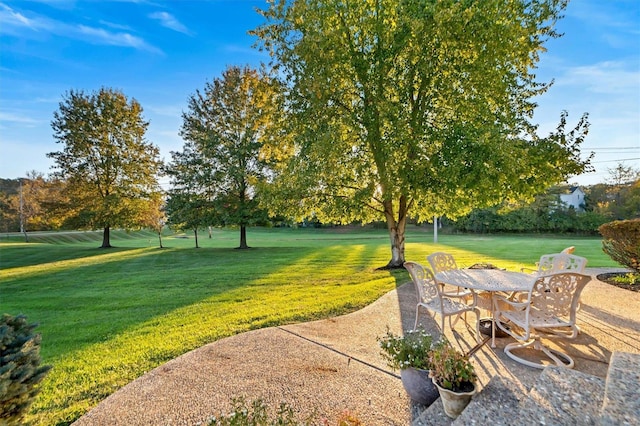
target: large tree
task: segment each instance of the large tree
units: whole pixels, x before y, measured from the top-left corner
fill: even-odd
[[[268,160],[262,149],[264,139],[275,115],[277,104],[277,93],[270,78],[253,69],[231,66],[224,71],[221,78],[215,78],[212,83],[207,83],[203,91],[198,91],[188,99],[188,111],[183,114],[183,123],[180,134],[185,140],[185,152],[174,156],[176,164],[182,164],[186,173],[192,173],[193,177],[180,177],[191,184],[187,192],[194,195],[194,188],[210,204],[209,225],[240,225],[240,248],[247,248],[246,227],[266,217],[266,213],[257,205],[258,185],[267,179],[269,173]],[[199,196],[199,204],[204,200]]]
[[[368,221],[385,218],[390,236],[392,256],[387,267],[401,267],[404,261],[404,228],[409,217],[425,220],[437,215],[459,216],[476,207],[488,206],[505,200],[527,198],[572,175],[581,173],[590,163],[580,159],[579,146],[589,127],[584,115],[573,131],[566,132],[566,115],[563,111],[557,130],[545,138],[538,137],[531,120],[535,106],[534,97],[544,92],[550,85],[537,82],[533,72],[546,39],[557,36],[552,27],[567,3],[562,0],[399,0],[272,0],[269,8],[262,12],[267,22],[255,30],[260,47],[270,51],[272,63],[287,85],[290,134],[294,135],[295,152],[278,182],[278,198],[284,202],[273,208],[294,209],[301,214],[312,212],[323,221]]]
[[[54,176],[65,181],[69,203],[67,207],[72,213],[70,217],[73,227],[81,228],[103,229],[103,248],[110,247],[110,228],[115,226],[129,228],[145,225],[151,206],[157,206],[160,192],[157,180],[161,165],[158,148],[144,138],[149,123],[143,119],[141,105],[134,99],[129,100],[122,92],[102,87],[99,91],[88,94],[83,91],[69,91],[60,103],[52,122],[56,142],[64,145],[63,150],[47,154],[54,159]]]

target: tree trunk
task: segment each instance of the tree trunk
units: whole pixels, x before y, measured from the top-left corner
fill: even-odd
[[[247,245],[246,234],[246,227],[245,225],[241,225],[240,228],[240,246],[237,248],[242,249],[247,249],[250,247]]]
[[[197,228],[194,228],[195,243],[195,247],[198,248],[199,248],[198,239],[198,235]]]
[[[101,248],[109,248],[113,247],[110,245],[110,227],[108,226],[106,226],[103,231],[103,240]]]
[[[161,231],[158,232],[159,242],[159,248],[163,248],[162,240]]]
[[[392,257],[388,264],[383,269],[395,269],[402,268],[405,261],[405,243],[404,226],[401,228],[395,224],[395,219],[393,224],[387,223],[391,245],[391,251]]]
[[[388,264],[382,269],[395,269],[402,268],[405,261],[405,237],[406,217],[408,210],[405,196],[400,198],[398,217],[398,221],[396,221],[393,212],[393,206],[391,201],[385,202],[384,204],[386,221],[390,239],[392,257]]]

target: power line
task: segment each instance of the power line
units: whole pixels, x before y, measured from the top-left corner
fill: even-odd
[[[583,149],[588,150],[636,150],[640,151],[640,147],[586,147]]]
[[[593,164],[605,163],[620,162],[629,161],[640,160],[640,156],[636,158],[621,159],[615,160],[608,160],[598,161],[594,161]]]

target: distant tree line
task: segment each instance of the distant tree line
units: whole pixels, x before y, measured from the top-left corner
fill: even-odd
[[[579,209],[563,204],[559,197],[560,193],[567,191],[567,187],[559,186],[553,187],[543,194],[536,196],[534,202],[515,206],[511,205],[503,205],[485,209],[476,209],[469,214],[451,223],[451,228],[455,231],[481,233],[498,233],[502,232],[519,233],[568,233],[597,234],[600,225],[613,221],[640,218],[640,178],[638,170],[621,165],[609,170],[610,177],[607,183],[602,183],[582,188],[586,195],[584,204]]]
[[[572,206],[568,207],[559,202],[558,196],[554,194],[543,194],[537,197],[533,203],[516,207],[506,208],[501,206],[475,210],[468,215],[451,223],[452,229],[456,231],[478,233],[564,233],[597,234],[598,227],[603,224],[619,218],[617,213],[619,209],[611,204],[608,197],[613,193],[613,187],[609,185],[609,192],[604,194],[605,198],[595,199],[588,195],[593,193],[593,187],[586,187],[585,191],[589,197],[583,211],[579,211]],[[637,217],[638,206],[636,201],[636,214],[627,218]],[[601,189],[605,185],[598,184],[596,188]],[[625,199],[630,204],[634,201],[631,199]],[[636,181],[636,191],[640,190]]]
[[[474,210],[469,214],[454,221],[445,219],[445,223],[452,231],[475,233],[564,233],[597,234],[599,225],[617,220],[640,219],[640,178],[631,181],[602,183],[582,188],[587,193],[583,212],[561,204],[558,194],[564,187],[555,187],[536,197],[533,202],[516,207],[501,206]],[[0,232],[21,232],[21,223],[25,231],[65,230],[78,229],[60,207],[65,201],[65,181],[45,177],[40,173],[32,171],[23,179],[0,179]],[[213,217],[217,208],[225,208],[214,203],[211,210],[190,222],[186,229],[203,228],[210,225],[217,226],[231,225],[235,222],[222,215],[216,222]],[[248,224],[266,226],[294,225],[292,221],[276,216],[269,216],[265,210],[259,210]],[[167,223],[178,224],[182,220],[189,220],[184,216],[188,211],[195,215],[199,211],[185,202],[183,212],[178,211],[167,218]],[[333,224],[320,222],[314,217],[309,217],[300,222],[309,226],[325,226]],[[179,206],[179,191],[172,191],[174,206]],[[19,206],[22,186],[22,212]]]

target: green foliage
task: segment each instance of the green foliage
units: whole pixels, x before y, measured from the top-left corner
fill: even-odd
[[[267,405],[261,400],[254,400],[249,407],[244,397],[232,399],[232,411],[227,415],[221,415],[211,420],[210,425],[213,426],[290,426],[311,425],[310,421],[303,423],[296,421],[294,410],[286,403],[281,403],[274,417],[270,418]]]
[[[221,415],[212,419],[209,424],[211,426],[308,426],[316,424],[326,426],[330,424],[325,418],[322,422],[318,422],[313,415],[306,419],[297,421],[294,409],[283,401],[273,415],[269,413],[269,407],[260,399],[253,401],[250,406],[244,397],[232,398],[232,409],[230,413],[226,415]],[[345,409],[338,417],[336,423],[337,426],[360,426],[364,423],[356,416]]]
[[[87,95],[82,91],[69,90],[55,112],[52,126],[56,142],[65,145],[62,150],[46,155],[54,160],[56,171],[53,175],[66,183],[67,204],[65,209],[68,214],[66,226],[76,229],[104,229],[103,247],[109,247],[109,227],[133,228],[147,224],[150,211],[157,207],[160,194],[157,177],[160,170],[159,149],[144,139],[148,124],[142,117],[142,106],[134,99],[130,100],[121,92],[104,88]]]
[[[277,209],[299,217],[314,213],[320,221],[337,223],[386,221],[393,255],[388,267],[400,267],[404,261],[405,230],[407,219],[430,220],[434,215],[456,217],[505,199],[516,200],[531,197],[541,190],[588,169],[589,159],[581,160],[579,148],[590,126],[584,115],[573,129],[568,129],[566,113],[562,113],[556,130],[546,137],[539,137],[531,120],[535,106],[534,97],[546,91],[549,85],[537,82],[533,70],[548,39],[558,36],[552,28],[566,6],[565,0],[538,1],[508,0],[475,1],[393,0],[367,1],[353,0],[275,0],[263,11],[267,23],[254,31],[273,58],[275,67],[286,82],[288,119],[281,144],[295,147],[272,188]]]
[[[263,144],[275,114],[277,94],[268,78],[247,67],[243,69],[235,66],[226,69],[220,78],[215,78],[212,83],[207,83],[203,91],[198,91],[189,98],[188,111],[183,114],[183,123],[180,133],[185,141],[183,152],[172,152],[173,160],[166,170],[172,180],[173,189],[169,192],[168,211],[171,223],[192,229],[205,225],[239,225],[241,229],[240,248],[247,248],[244,227],[266,220],[266,212],[258,206],[259,186],[269,175],[268,157],[263,150]]]
[[[620,276],[613,277],[612,280],[617,282],[621,284],[634,285],[639,285],[640,287],[640,273],[630,273]]]
[[[611,220],[628,220],[640,217],[640,179],[627,181],[616,178],[613,183],[605,184],[598,184],[587,188],[587,196],[586,198],[589,210],[591,210]]]
[[[454,229],[465,232],[484,233],[574,233],[590,235],[596,235],[599,226],[607,222],[607,218],[596,212],[586,212],[576,213],[574,209],[559,208],[555,210],[538,209],[534,206],[530,205],[518,209],[502,213],[499,208],[478,209],[463,217],[456,220],[453,224]]]
[[[15,425],[21,424],[24,417],[39,390],[36,386],[42,381],[51,366],[41,366],[40,348],[41,338],[39,334],[33,334],[36,324],[28,325],[25,315],[12,316],[4,313],[0,322],[0,424]]]
[[[455,392],[462,391],[469,391],[471,386],[477,381],[477,376],[473,365],[466,356],[452,346],[445,340],[440,340],[434,347],[430,354],[431,370],[430,374],[434,381],[443,388],[451,390]]]
[[[636,272],[640,273],[640,219],[617,221],[601,225],[599,230],[603,237],[602,246],[603,251],[618,263],[632,269]]]
[[[383,337],[378,339],[381,349],[381,354],[386,361],[389,367],[396,370],[411,367],[418,369],[429,370],[430,366],[429,353],[432,346],[432,336],[420,327],[418,330],[407,331],[403,336],[396,336],[387,329],[387,334]]]

